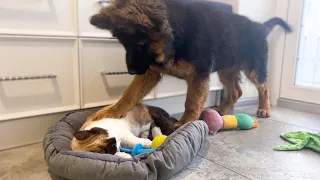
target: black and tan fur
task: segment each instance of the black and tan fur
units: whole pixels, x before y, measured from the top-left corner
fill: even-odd
[[[220,80],[227,91],[226,99],[217,110],[222,114],[226,114],[243,93],[239,85],[240,79],[240,71],[244,71],[246,75],[256,86],[259,92],[259,107],[256,114],[260,117],[270,117],[269,93],[267,85],[267,74],[268,46],[266,38],[275,25],[280,25],[289,33],[291,29],[281,18],[274,18],[262,24],[254,22],[243,16],[237,15],[217,8],[217,3],[211,1],[195,0],[114,0],[111,5],[102,9],[99,14],[93,16],[90,22],[95,26],[102,29],[110,30],[115,37],[121,42],[126,50],[126,60],[128,72],[136,75],[133,81],[120,100],[115,105],[103,109],[91,117],[92,121],[105,117],[118,117],[122,116],[155,87],[161,78],[161,73],[168,74],[186,80],[188,89],[184,115],[177,126],[198,118],[206,98],[209,87],[209,74],[218,71]]]

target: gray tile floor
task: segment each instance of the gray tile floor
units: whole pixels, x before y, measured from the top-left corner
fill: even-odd
[[[272,150],[274,146],[288,144],[278,136],[282,133],[296,131],[303,131],[320,132],[320,115],[301,112],[278,107],[272,109],[272,117],[269,119],[258,119],[260,127],[256,129],[246,131],[234,130],[221,132],[214,136],[209,136],[201,151],[199,152],[197,158],[184,171],[172,178],[173,180],[188,179],[192,180],[205,179],[234,179],[232,180],[253,179],[261,180],[270,179],[274,180],[283,179],[288,180],[319,179],[320,173],[320,154],[307,150],[292,152],[277,152]],[[16,179],[31,180],[43,180],[50,179],[46,172],[47,170],[43,157],[41,144],[37,144],[0,152],[0,180]],[[255,115],[255,108],[238,109],[236,112],[243,112],[251,115]]]

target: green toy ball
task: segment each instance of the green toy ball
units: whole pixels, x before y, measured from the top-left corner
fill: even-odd
[[[238,123],[237,127],[241,129],[247,130],[252,128],[254,125],[254,121],[252,117],[246,114],[237,114],[233,116],[237,117],[236,118],[238,122]]]

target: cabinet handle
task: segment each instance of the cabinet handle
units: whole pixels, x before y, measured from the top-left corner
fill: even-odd
[[[57,77],[55,74],[44,74],[46,75],[42,75],[26,76],[12,76],[4,77],[0,77],[0,82],[3,81],[11,81],[26,80],[30,80],[45,79],[53,79]]]
[[[102,8],[103,7],[104,7],[108,5],[111,1],[112,0],[99,0],[98,2]]]
[[[127,72],[110,72],[104,71],[100,73],[103,75],[121,75],[130,74]]]
[[[127,72],[110,72],[104,71],[100,73],[102,74],[100,75],[125,75],[130,73]],[[165,74],[161,73],[162,76],[171,76],[169,75]]]

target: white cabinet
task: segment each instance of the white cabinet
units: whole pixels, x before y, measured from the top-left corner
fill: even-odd
[[[211,91],[220,90],[224,87],[223,86],[220,81],[218,75],[216,71],[214,74],[213,72],[210,76],[210,81],[209,90]]]
[[[78,27],[79,35],[83,37],[96,37],[111,38],[112,36],[110,32],[105,30],[101,30],[91,25],[89,21],[91,16],[99,12],[99,9],[104,5],[103,0],[78,0]]]
[[[108,104],[113,103],[119,99],[132,80],[134,76],[125,74],[123,75],[107,75],[103,72],[126,72],[127,70],[125,59],[125,51],[122,45],[116,40],[82,39],[80,41],[80,58],[81,66],[80,70],[82,106],[82,108],[86,108],[99,106],[103,106]],[[145,98],[147,99],[154,98],[153,91]]]
[[[168,97],[173,96],[182,95],[186,94],[187,90],[187,84],[185,80],[182,80],[174,77],[168,76],[164,76],[160,83],[157,86],[155,90],[155,97],[158,98]],[[210,75],[210,81],[209,90],[212,91],[216,90],[220,90],[223,88],[222,84],[221,84],[218,76],[217,73],[214,73]]]
[[[121,96],[134,77],[128,74],[120,75],[106,75],[102,72],[122,72],[127,71],[125,59],[125,51],[123,47],[116,39],[112,39],[110,32],[93,27],[89,21],[90,17],[99,11],[104,0],[36,0],[29,1],[21,0],[0,1],[0,9],[0,121],[40,115],[101,106],[116,102]],[[160,83],[145,99],[154,99],[187,94],[187,86],[185,81],[173,77],[165,76]],[[222,89],[216,75],[212,75],[210,86],[211,90]]]
[[[186,94],[187,90],[187,84],[185,80],[182,80],[175,77],[165,75],[155,89],[155,97],[158,98],[162,98],[172,96],[174,96]]]
[[[18,118],[32,115],[36,115],[52,113],[71,110],[79,108],[79,88],[77,48],[77,44],[76,39],[39,38],[19,37],[0,37],[0,115],[0,120]]]
[[[76,0],[11,0],[1,0],[0,7],[0,34],[17,34],[40,35],[45,35],[68,36],[76,36]]]

